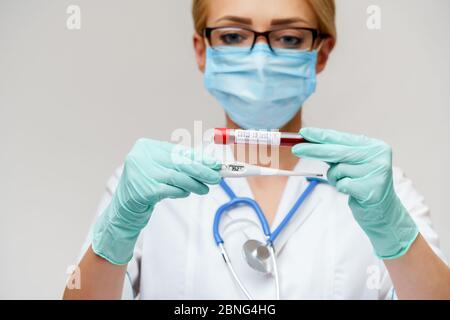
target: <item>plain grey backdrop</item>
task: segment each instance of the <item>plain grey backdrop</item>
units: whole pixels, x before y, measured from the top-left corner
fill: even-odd
[[[203,88],[202,77],[196,67],[192,49],[191,0],[140,1],[134,0],[0,0],[0,298],[61,298],[68,266],[76,262],[78,252],[86,236],[107,179],[122,161],[136,139],[142,137],[168,140],[172,131],[178,128],[193,130],[194,120],[203,120],[205,129],[223,125],[223,111]],[[450,41],[450,0],[338,0],[338,44],[327,69],[319,78],[317,94],[304,107],[306,125],[330,128],[364,134],[385,140],[394,147],[395,165],[404,169],[428,203],[446,255],[450,256],[449,164],[450,160]],[[366,25],[368,5],[378,5],[382,11],[381,31],[369,30]],[[68,5],[78,5],[81,9],[81,29],[69,31],[66,26]]]

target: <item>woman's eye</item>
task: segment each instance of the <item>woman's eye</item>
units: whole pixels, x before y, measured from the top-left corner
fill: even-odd
[[[279,39],[279,40],[282,45],[290,47],[296,47],[301,46],[302,42],[303,44],[303,39],[299,37],[293,36],[284,36]]]
[[[229,45],[239,44],[243,42],[245,39],[242,35],[235,33],[228,33],[230,34],[225,34],[220,37],[221,40],[224,44]]]

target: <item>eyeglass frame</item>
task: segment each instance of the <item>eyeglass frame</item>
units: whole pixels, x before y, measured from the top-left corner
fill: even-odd
[[[259,37],[263,36],[265,39],[270,49],[274,51],[271,45],[270,37],[269,37],[272,32],[280,31],[285,30],[306,30],[312,32],[313,38],[312,47],[307,51],[311,51],[313,50],[317,40],[320,38],[325,39],[330,37],[330,35],[324,33],[320,33],[320,31],[316,29],[312,28],[304,27],[300,27],[282,28],[270,30],[264,32],[260,32],[247,28],[239,26],[220,26],[218,27],[208,27],[204,28],[203,33],[204,36],[207,40],[210,47],[214,49],[211,43],[211,35],[214,30],[222,29],[231,28],[239,29],[251,32],[255,35],[254,36],[253,43],[249,51],[250,53],[255,46]]]

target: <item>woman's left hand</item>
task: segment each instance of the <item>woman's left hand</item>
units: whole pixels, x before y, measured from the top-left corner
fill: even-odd
[[[392,168],[392,152],[391,147],[382,141],[358,135],[354,135],[335,131],[312,128],[303,128],[300,133],[309,143],[300,144],[293,147],[292,151],[296,156],[324,161],[331,165],[327,175],[330,184],[336,187],[338,191],[349,195],[349,205],[356,220],[369,237],[378,256],[383,259],[392,259],[397,258],[405,254],[418,235],[418,228],[397,196],[394,190]]]

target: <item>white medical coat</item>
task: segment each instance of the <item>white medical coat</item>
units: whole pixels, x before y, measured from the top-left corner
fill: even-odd
[[[376,257],[368,238],[356,222],[348,205],[348,197],[327,184],[319,184],[274,243],[278,263],[282,299],[388,299],[395,296],[390,278],[383,262]],[[142,299],[245,299],[244,295],[232,279],[213,239],[212,227],[216,209],[230,199],[220,186],[211,186],[209,194],[205,196],[192,195],[184,199],[167,199],[157,204],[147,227],[142,231],[135,250],[133,259],[128,266],[125,289]],[[271,299],[275,297],[275,286],[273,277],[256,272],[248,266],[243,257],[242,246],[247,239],[264,240],[259,222],[251,208],[241,207],[231,211],[223,216],[220,228],[227,249],[235,269],[252,296],[257,299]],[[421,233],[436,253],[442,258],[438,237],[432,226],[429,210],[422,197],[398,168],[394,168],[394,183],[397,194],[417,224]],[[309,183],[303,178],[291,177],[288,181],[271,229],[278,225]],[[98,208],[98,214],[102,213],[111,200],[122,172],[120,167],[109,180],[104,195]],[[328,166],[320,161],[301,159],[294,170],[326,173]],[[246,179],[226,179],[237,196],[254,198]],[[230,147],[213,151],[222,158],[228,160],[233,158]],[[90,244],[89,236],[83,248],[83,253]]]

